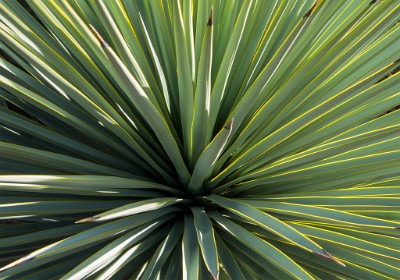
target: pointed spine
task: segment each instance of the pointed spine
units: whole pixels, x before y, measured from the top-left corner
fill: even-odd
[[[79,220],[75,222],[76,224],[81,223],[96,222],[98,219],[94,217],[89,217],[87,218],[86,218]]]
[[[320,0],[316,1],[306,14],[305,13],[304,18],[309,17],[316,7],[319,1]]]
[[[103,48],[108,47],[109,47],[109,46],[99,33],[90,23],[89,26],[91,29],[96,38],[99,42],[100,44]]]
[[[214,167],[216,162],[224,150],[228,142],[232,129],[234,120],[232,118],[217,135],[211,143],[207,147],[204,152],[200,156],[194,168],[193,175],[187,188],[188,192],[194,195],[198,195],[203,189],[203,184],[210,176]]]
[[[213,8],[212,6],[209,18],[207,24],[207,26],[212,26],[213,24]]]
[[[314,254],[327,259],[341,266],[346,267],[346,265],[335,258],[325,250],[323,250],[324,252],[324,254],[316,253],[318,252],[313,252]]]

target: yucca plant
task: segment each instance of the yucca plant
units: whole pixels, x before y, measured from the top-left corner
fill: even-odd
[[[400,110],[385,113],[400,103],[398,62],[400,50],[400,1],[228,0],[119,0],[29,1],[1,0],[0,5],[0,45],[2,52],[0,67],[0,159],[0,279],[299,279],[398,279],[400,254],[400,160]]]

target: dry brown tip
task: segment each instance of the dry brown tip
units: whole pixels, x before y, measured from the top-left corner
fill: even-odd
[[[228,130],[230,130],[232,128],[234,121],[233,117],[226,125],[224,128]]]
[[[211,10],[210,15],[208,19],[207,26],[212,26],[213,24],[213,12],[214,8],[212,6]]]
[[[335,258],[325,250],[323,249],[324,254],[316,253],[318,252],[312,252],[315,254],[319,256],[323,257],[332,261],[335,263],[344,267],[346,267],[346,265]]]
[[[91,217],[87,218],[85,218],[77,221],[74,223],[84,223],[97,221],[97,218]]]
[[[320,0],[317,0],[310,9],[304,16],[305,17],[309,17],[315,8],[319,1]]]
[[[97,39],[100,43],[102,47],[108,46],[107,45],[107,44],[102,37],[94,27],[90,24],[89,25],[93,33]]]

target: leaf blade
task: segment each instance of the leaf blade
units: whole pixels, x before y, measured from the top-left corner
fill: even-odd
[[[198,243],[200,247],[203,258],[207,268],[214,278],[214,279],[218,279],[219,275],[219,267],[218,256],[215,238],[214,233],[213,225],[205,212],[203,208],[196,207],[192,207],[192,211],[194,218],[194,224],[196,229],[197,235]]]

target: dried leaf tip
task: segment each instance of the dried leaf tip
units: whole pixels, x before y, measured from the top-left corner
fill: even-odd
[[[346,265],[335,258],[325,250],[323,249],[324,254],[316,253],[318,252],[312,252],[317,255],[328,259],[332,261],[337,264],[342,265],[340,266],[346,267]]]
[[[212,6],[211,10],[210,15],[208,19],[207,26],[212,26],[213,24],[213,10],[214,10]]]
[[[309,17],[317,5],[319,1],[320,0],[317,0],[310,9],[304,16],[304,18]]]
[[[87,218],[85,218],[77,221],[75,222],[76,224],[79,223],[93,222],[97,221],[97,218],[91,217]]]
[[[232,130],[230,129],[232,128],[234,121],[233,117],[225,126],[224,128],[228,130]]]
[[[107,44],[95,28],[90,24],[89,25],[93,33],[97,39],[100,43],[102,47],[108,46],[107,45]]]

